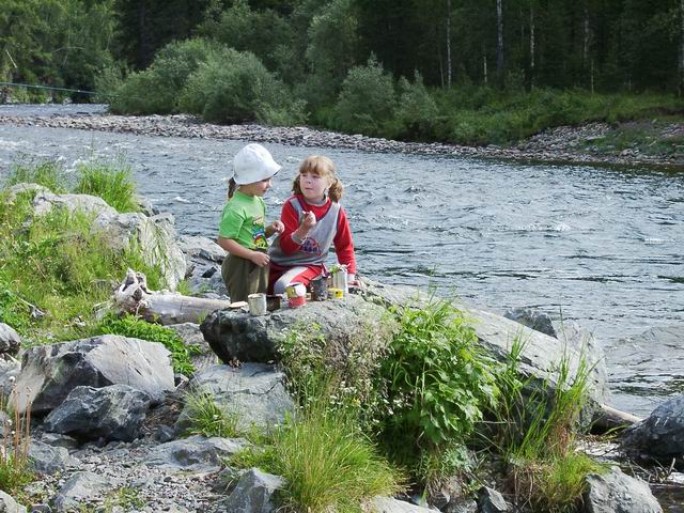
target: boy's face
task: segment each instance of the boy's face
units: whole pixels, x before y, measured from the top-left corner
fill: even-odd
[[[252,196],[263,196],[266,192],[271,187],[272,183],[272,178],[267,178],[267,179],[257,182],[249,184],[241,185],[239,189],[242,193]]]

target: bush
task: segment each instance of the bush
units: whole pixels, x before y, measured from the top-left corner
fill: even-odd
[[[274,77],[252,53],[227,49],[215,55],[197,69],[188,80],[180,100],[181,107],[184,111],[200,115],[204,121],[223,123],[259,122],[267,124],[286,124],[303,122],[303,105],[292,100],[285,85]]]
[[[382,427],[381,438],[389,454],[401,464],[411,468],[422,468],[427,475],[417,476],[422,479],[436,477],[433,471],[454,472],[444,463],[464,461],[458,454],[483,416],[483,411],[495,404],[498,391],[496,387],[493,364],[477,345],[477,337],[460,312],[445,301],[434,301],[420,310],[404,307],[396,311],[402,327],[391,343],[389,355],[383,366],[382,375],[385,384],[388,407]]]
[[[392,121],[395,114],[396,102],[396,95],[392,78],[389,74],[385,73],[381,65],[371,57],[366,65],[352,68],[343,83],[334,111],[333,128],[349,133],[360,133],[371,136],[381,136]]]
[[[139,114],[168,114],[178,111],[178,100],[189,77],[204,62],[212,58],[222,47],[215,43],[202,39],[197,38],[179,42],[170,43],[159,52],[151,66],[146,70],[132,74],[124,82],[112,98],[110,106],[111,110],[116,113]]]
[[[413,84],[403,77],[399,81],[399,101],[396,114],[397,130],[397,137],[412,140],[430,140],[434,138],[433,126],[438,114],[436,102],[424,85],[421,75],[417,71]]]

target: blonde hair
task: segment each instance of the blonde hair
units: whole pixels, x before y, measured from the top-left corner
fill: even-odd
[[[300,179],[301,173],[310,173],[329,178],[330,184],[328,191],[328,195],[333,202],[339,202],[343,196],[344,187],[342,183],[336,175],[336,168],[332,160],[326,156],[311,155],[303,160],[299,168],[299,171],[294,180],[292,190],[294,194],[301,194]]]

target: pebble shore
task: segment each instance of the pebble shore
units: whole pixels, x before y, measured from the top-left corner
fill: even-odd
[[[602,138],[611,129],[609,125],[601,123],[588,124],[580,127],[559,127],[545,131],[511,147],[505,147],[493,145],[475,147],[437,143],[404,142],[364,136],[359,134],[351,135],[299,126],[295,127],[273,127],[250,124],[242,125],[219,125],[204,123],[192,116],[183,114],[177,115],[124,116],[105,114],[77,114],[72,115],[30,116],[0,115],[0,125],[53,127],[171,137],[243,140],[265,143],[277,143],[296,146],[337,148],[380,153],[398,153],[431,156],[444,155],[511,160],[526,162],[538,162],[636,167],[661,167],[679,170],[684,169],[684,154],[646,154],[633,150],[624,150],[614,154],[600,153],[585,149],[590,142]],[[669,130],[680,131],[681,127],[674,125]]]

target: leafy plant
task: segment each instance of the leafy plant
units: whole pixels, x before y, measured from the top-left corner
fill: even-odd
[[[388,408],[382,423],[380,436],[388,454],[399,463],[411,468],[424,468],[423,480],[429,475],[439,478],[433,470],[454,471],[441,465],[425,465],[421,463],[427,461],[440,462],[434,456],[458,451],[473,433],[476,423],[482,419],[484,409],[495,406],[498,394],[492,361],[479,348],[474,330],[468,324],[462,313],[447,302],[434,300],[420,309],[401,307],[396,311],[402,327],[391,343],[390,352],[383,366],[382,375],[385,384]]]
[[[87,164],[81,164],[78,168],[79,177],[74,189],[74,193],[86,194],[100,197],[119,212],[123,213],[141,211],[135,196],[135,186],[133,182],[130,166],[121,163],[117,165],[104,162],[94,162]]]
[[[237,415],[227,412],[217,404],[214,397],[209,393],[202,391],[194,391],[185,394],[185,400],[188,411],[188,427],[185,433],[193,435],[198,434],[207,437],[226,437],[233,438],[239,435],[237,427]]]
[[[161,343],[170,351],[174,372],[189,376],[193,374],[195,370],[191,360],[191,355],[189,347],[185,345],[184,341],[176,332],[169,328],[148,322],[132,315],[126,315],[120,318],[111,315],[106,317],[92,329],[93,334],[114,334]]]

